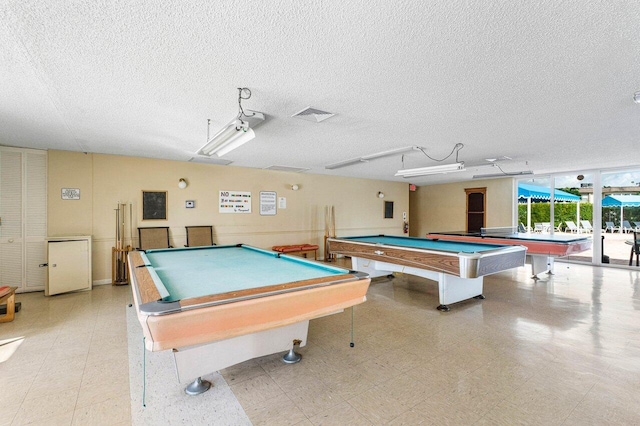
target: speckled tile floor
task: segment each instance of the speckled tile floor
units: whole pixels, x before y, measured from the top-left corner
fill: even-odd
[[[434,282],[405,275],[372,281],[367,302],[355,308],[356,347],[349,348],[350,312],[311,321],[307,346],[300,350],[304,357],[300,364],[282,365],[278,355],[252,360],[222,371],[217,386],[230,389],[252,423],[280,425],[381,424],[549,424],[572,425],[599,424],[640,424],[640,277],[639,271],[593,267],[557,262],[555,275],[532,281],[527,267],[485,278],[485,300],[472,300],[453,305],[450,313],[437,312],[437,288]],[[0,365],[0,424],[130,424],[131,418],[127,348],[125,306],[129,299],[129,287],[99,286],[91,292],[45,298],[41,293],[17,295],[24,307],[13,323],[0,324],[0,340],[21,335],[28,337],[11,358]],[[175,379],[153,386],[176,390],[173,404],[180,405],[186,397]],[[179,423],[182,419],[157,418],[159,424]],[[212,418],[202,424],[230,424]],[[202,399],[213,398],[215,394],[209,391]]]

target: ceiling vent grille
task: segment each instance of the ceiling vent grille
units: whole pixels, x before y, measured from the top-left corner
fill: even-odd
[[[301,168],[295,167],[285,166],[271,165],[273,166],[266,167],[265,170],[281,171],[288,172],[293,172],[297,173],[309,170],[309,168]]]
[[[228,165],[232,163],[232,161],[223,159],[213,158],[206,156],[199,156],[197,157],[192,157],[188,160],[189,162],[200,163],[208,164],[223,165]]]
[[[294,117],[313,122],[318,123],[323,121],[334,116],[336,114],[309,107],[307,107],[291,116]]]

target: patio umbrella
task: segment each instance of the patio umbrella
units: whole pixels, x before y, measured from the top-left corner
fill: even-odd
[[[623,211],[624,207],[636,207],[640,206],[640,195],[624,195],[617,194],[613,195],[608,195],[602,199],[602,207],[620,207],[620,232],[622,232],[623,218]]]
[[[550,188],[527,184],[519,183],[518,186],[518,202],[521,203],[527,202],[527,229],[530,229],[531,225],[531,202],[543,202],[550,201],[551,197]],[[580,197],[570,193],[555,189],[554,192],[554,200],[562,202],[577,202],[577,223],[580,224],[579,215],[579,205]]]

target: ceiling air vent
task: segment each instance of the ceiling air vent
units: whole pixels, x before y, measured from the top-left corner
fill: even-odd
[[[336,114],[309,107],[307,107],[302,110],[292,115],[292,117],[298,118],[317,123],[321,122],[325,120],[334,116]]]
[[[265,170],[281,171],[288,172],[295,172],[297,173],[309,170],[309,168],[302,168],[286,166],[282,166],[272,165],[273,166],[266,167]]]
[[[205,156],[200,156],[196,157],[191,157],[188,161],[190,162],[207,164],[224,165],[228,165],[232,163],[232,161],[221,159],[213,158]]]

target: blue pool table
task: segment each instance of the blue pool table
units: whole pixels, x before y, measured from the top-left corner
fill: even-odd
[[[134,304],[145,338],[145,348],[152,351],[173,349],[179,381],[195,379],[193,394],[202,391],[198,384],[200,376],[253,358],[291,349],[294,342],[305,345],[309,319],[337,312],[365,301],[370,279],[366,274],[240,244],[229,246],[212,246],[138,251],[129,253],[129,264]]]
[[[440,305],[436,308],[442,311],[450,310],[448,305],[472,298],[483,298],[483,276],[503,271],[524,265],[526,249],[522,246],[504,246],[492,244],[459,242],[455,241],[436,241],[424,238],[380,235],[328,238],[330,252],[352,257],[352,269],[368,273],[372,277],[388,275],[395,271],[427,278],[438,282]]]

